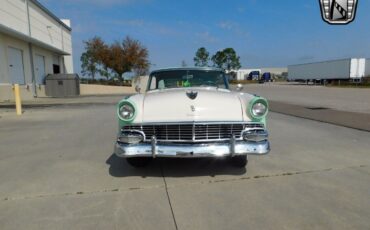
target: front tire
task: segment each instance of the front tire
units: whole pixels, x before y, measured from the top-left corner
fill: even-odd
[[[136,157],[132,158],[126,158],[127,163],[133,167],[137,168],[141,168],[146,166],[150,163],[152,159],[148,157]]]
[[[248,160],[247,155],[241,155],[239,156],[235,156],[231,158],[231,162],[233,166],[241,168],[246,167],[246,166],[248,162]]]

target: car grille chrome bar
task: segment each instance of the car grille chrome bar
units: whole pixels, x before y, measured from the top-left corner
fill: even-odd
[[[137,130],[143,132],[145,135],[145,141],[149,142],[154,135],[156,140],[160,142],[199,142],[222,141],[228,141],[234,136],[235,139],[238,140],[242,139],[242,131],[249,129],[263,129],[264,125],[261,123],[229,123],[164,123],[142,124],[138,124],[126,125],[121,129],[125,131],[130,130]]]

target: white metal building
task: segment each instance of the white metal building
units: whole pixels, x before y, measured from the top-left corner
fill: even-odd
[[[273,75],[281,75],[285,72],[287,72],[287,68],[285,67],[280,67],[276,68],[276,67],[271,68],[268,67],[264,68],[257,68],[241,69],[232,72],[236,72],[236,80],[246,80],[251,72],[259,72],[260,76],[261,75],[266,72],[268,72],[272,74]]]
[[[246,80],[251,72],[257,72],[261,73],[261,69],[240,69],[236,71],[236,80]]]
[[[9,100],[13,100],[12,85],[17,83],[21,85],[21,95],[22,99],[28,99],[45,96],[44,79],[47,74],[60,73],[73,73],[71,28],[69,20],[62,20],[58,18],[36,0],[0,0],[0,101]]]
[[[268,72],[272,74],[273,75],[278,75],[280,76],[286,74],[288,72],[288,68],[286,67],[263,67],[265,68],[261,68],[262,73]]]

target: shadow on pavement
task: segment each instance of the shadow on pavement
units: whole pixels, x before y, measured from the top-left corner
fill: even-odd
[[[113,154],[105,161],[109,166],[109,174],[114,177],[128,177],[132,176],[151,177],[188,177],[205,176],[228,175],[241,175],[246,174],[246,168],[239,168],[232,166],[230,161],[227,159],[199,158],[201,159],[175,159],[167,158],[155,159],[147,166],[143,168],[135,168],[129,165],[124,158],[120,158]]]

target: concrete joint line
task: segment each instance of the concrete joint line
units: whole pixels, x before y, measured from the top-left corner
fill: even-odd
[[[331,171],[337,171],[347,169],[355,169],[359,168],[368,167],[368,165],[359,165],[355,166],[351,166],[339,168],[329,168],[313,170],[300,171],[286,172],[274,174],[257,175],[248,177],[244,177],[225,179],[213,180],[197,182],[185,184],[179,184],[182,185],[194,185],[203,184],[203,185],[216,183],[229,182],[239,181],[246,180],[254,180],[259,179],[270,178],[286,176],[302,175],[304,174],[319,173]],[[176,185],[174,186],[166,186],[168,190],[169,189],[178,187],[180,185]]]
[[[132,191],[138,190],[151,189],[164,188],[164,186],[160,185],[158,186],[138,187],[134,187],[123,189],[117,189],[119,188],[113,189],[108,189],[92,191],[85,191],[71,192],[61,193],[43,194],[30,196],[14,197],[9,197],[1,198],[0,201],[6,201],[25,200],[34,199],[47,198],[56,197],[71,196],[92,195],[108,193],[114,193]]]
[[[166,194],[169,204],[171,212],[175,227],[176,230],[178,230],[177,222],[175,216],[171,201],[168,191],[168,188],[166,180],[164,174],[162,164],[162,162],[160,166],[161,170],[161,174],[164,182]]]

